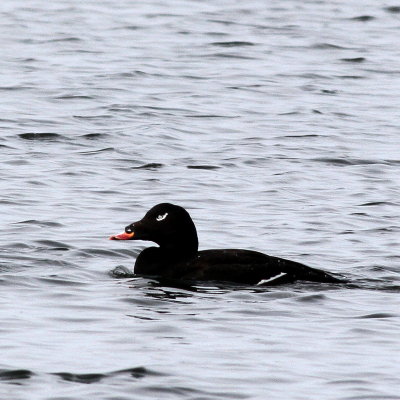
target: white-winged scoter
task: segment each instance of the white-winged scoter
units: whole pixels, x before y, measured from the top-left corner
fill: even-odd
[[[246,284],[273,285],[292,282],[299,280],[317,282],[338,283],[343,281],[321,270],[316,269],[297,262],[267,255],[256,251],[237,249],[215,249],[198,251],[198,240],[196,228],[188,212],[182,207],[168,203],[162,203],[151,208],[142,219],[127,226],[124,233],[111,236],[110,240],[142,240],[155,242],[160,247],[150,247],[143,250],[136,259],[134,273],[138,275],[173,279],[209,281],[221,281]]]

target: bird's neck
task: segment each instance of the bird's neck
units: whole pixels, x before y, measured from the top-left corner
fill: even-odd
[[[135,264],[135,273],[146,275],[164,275],[178,264],[185,263],[196,257],[198,250],[198,239],[196,230],[192,222],[188,229],[178,230],[174,232],[169,232],[165,237],[158,237],[155,241],[160,247],[151,247],[142,251],[138,257]]]
[[[198,249],[198,245],[197,236],[195,238],[181,237],[174,240],[169,240],[168,242],[160,244],[160,250],[168,260],[169,259],[172,261],[182,261],[194,257],[197,253]]]
[[[137,258],[134,269],[135,274],[150,275],[167,275],[169,270],[178,264],[185,263],[196,257],[198,249],[197,241],[190,242],[186,241],[179,241],[178,243],[170,242],[167,244],[160,244],[159,247],[150,247],[143,250]]]

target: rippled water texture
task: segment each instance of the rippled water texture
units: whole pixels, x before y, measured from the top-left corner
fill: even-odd
[[[0,398],[13,400],[140,399],[290,399],[319,400],[400,399],[399,334],[399,217],[399,179],[400,3],[367,1],[155,1],[102,0],[45,2],[41,1],[3,0],[1,10],[0,218],[2,223],[0,253]],[[227,247],[249,248],[292,259],[345,276],[353,282],[349,285],[300,284],[263,288],[204,285],[177,288],[144,279],[109,273],[131,269],[144,242],[110,242],[106,238],[140,217],[153,205],[166,200],[188,208],[198,228],[201,249]]]

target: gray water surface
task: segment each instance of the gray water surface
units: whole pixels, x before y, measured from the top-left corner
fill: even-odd
[[[323,400],[400,399],[399,334],[400,238],[399,168],[400,4],[374,1],[179,1],[2,1],[0,16],[0,93],[1,97],[0,174],[0,399],[92,400],[156,399],[286,399]],[[199,232],[200,248],[247,248],[294,260],[345,276],[352,284],[336,285],[302,283],[266,288],[200,283],[193,287],[170,287],[144,278],[119,276],[109,271],[132,269],[137,254],[149,244],[142,242],[111,242],[106,239],[141,217],[152,205],[167,201],[184,206],[191,213]]]

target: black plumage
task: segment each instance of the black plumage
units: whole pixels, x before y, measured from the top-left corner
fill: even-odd
[[[256,251],[237,249],[218,249],[198,251],[198,240],[196,228],[188,212],[182,207],[167,203],[162,203],[151,208],[141,220],[127,226],[124,233],[109,237],[113,240],[145,240],[155,242],[160,247],[150,247],[143,250],[137,258],[134,269],[135,274],[146,276],[157,276],[161,278],[208,281],[222,281],[246,284],[271,285],[293,282],[297,280],[334,283],[343,281],[320,269],[312,268],[298,262],[267,255]]]

